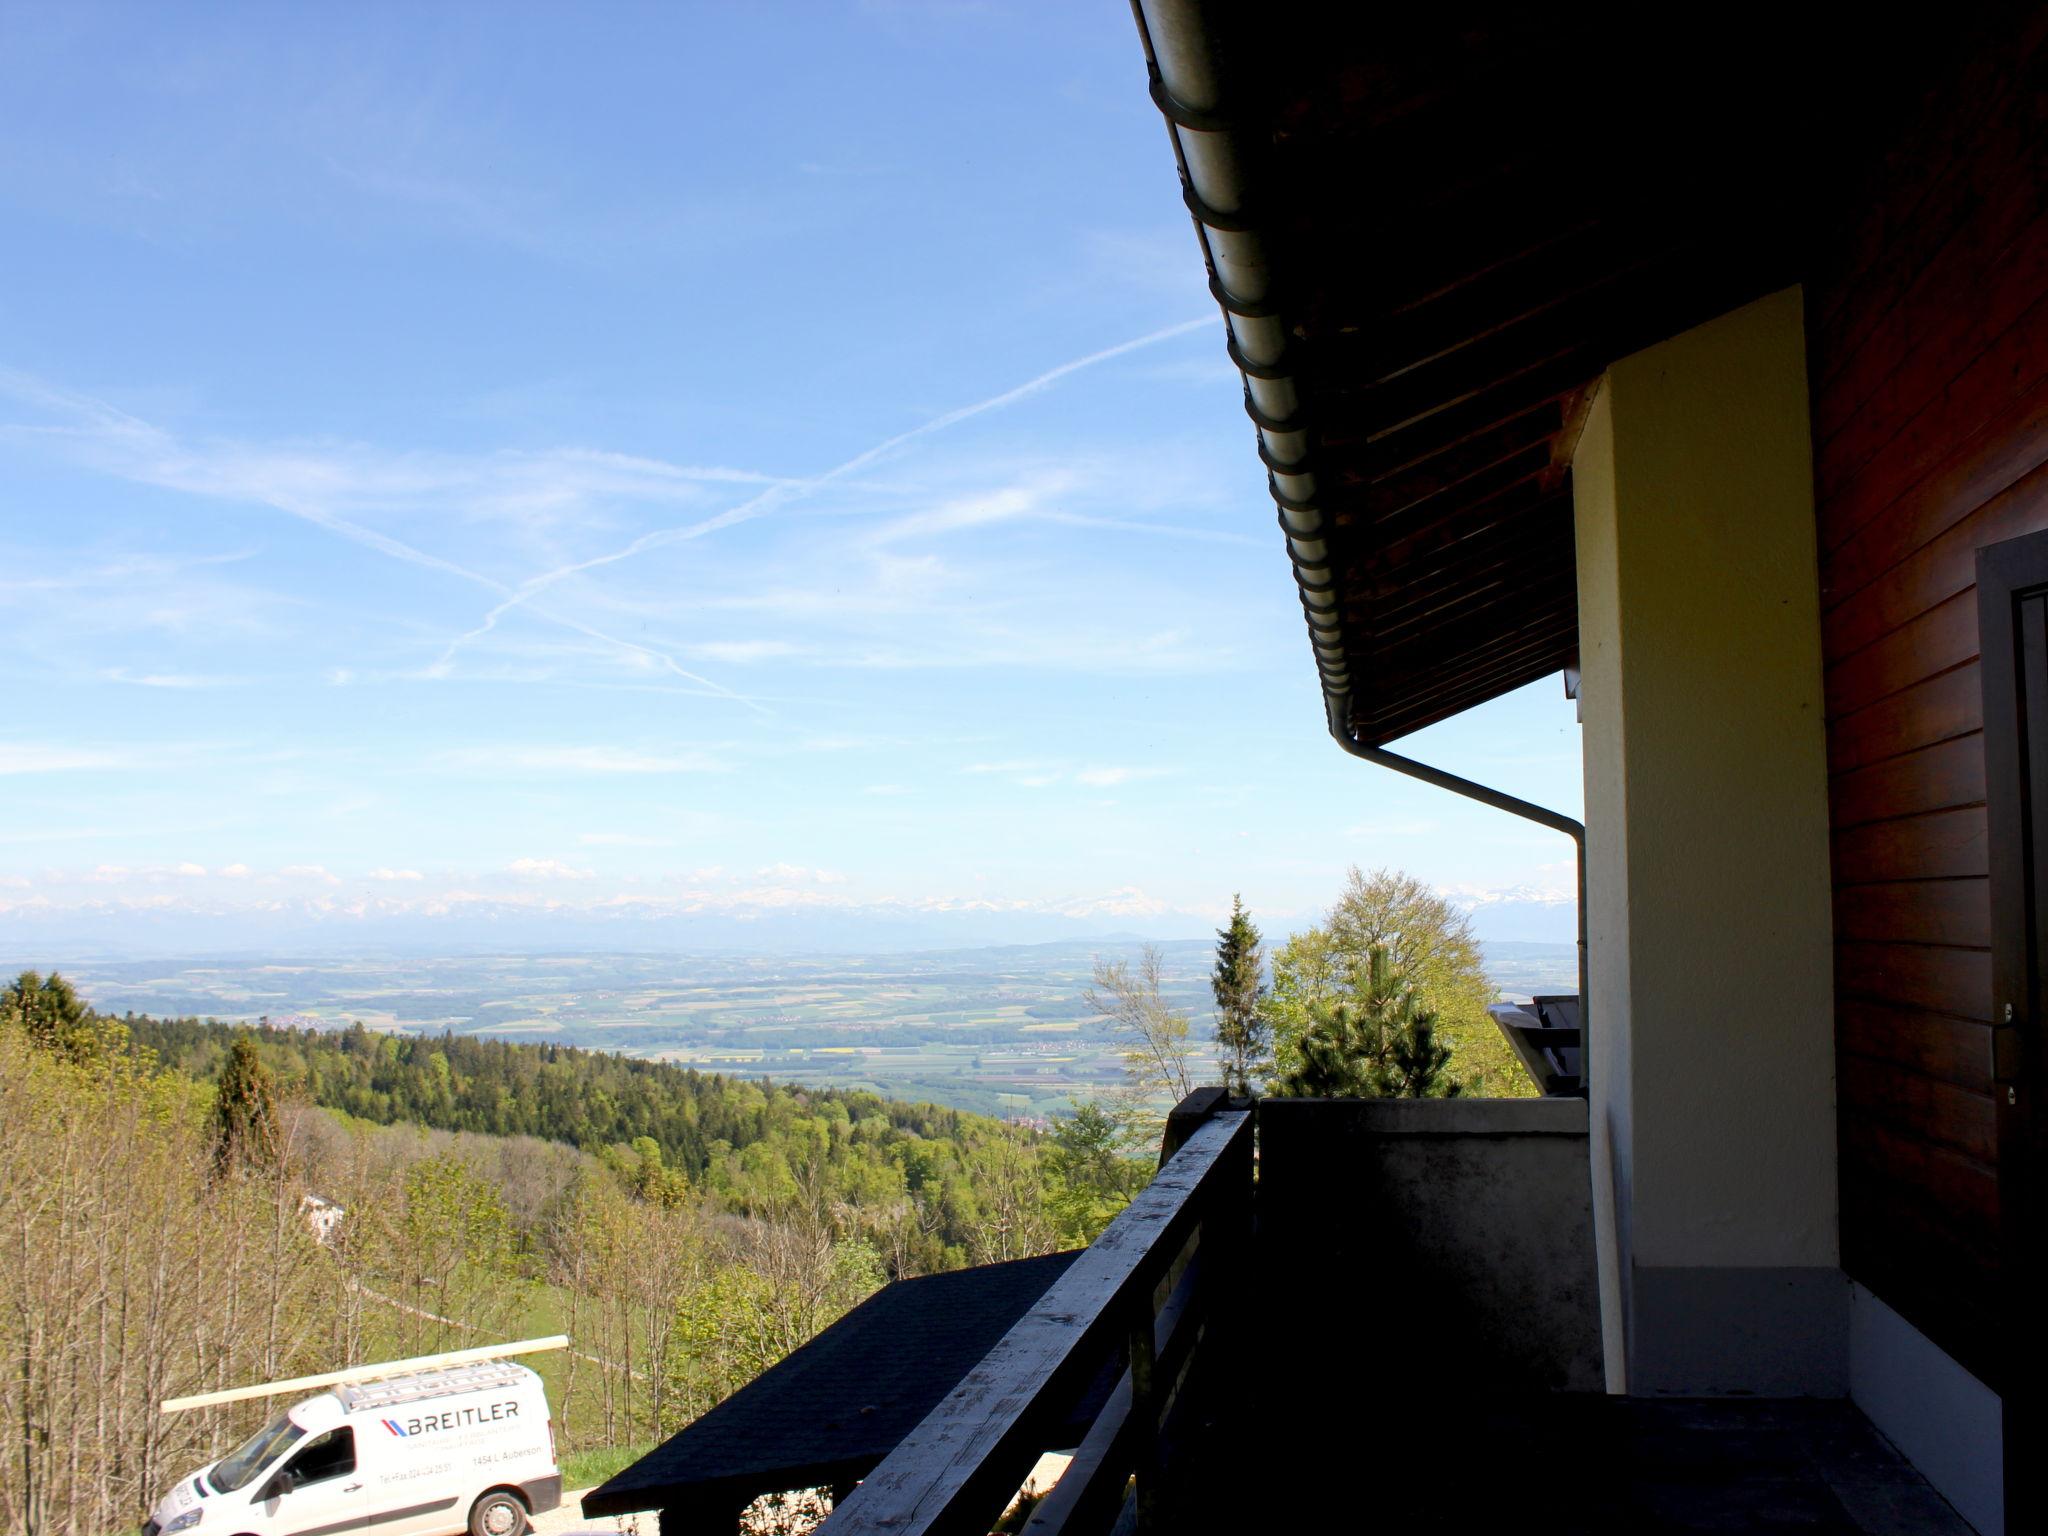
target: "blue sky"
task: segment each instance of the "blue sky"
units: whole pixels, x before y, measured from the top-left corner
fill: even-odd
[[[1239,892],[1278,929],[1326,904],[1350,864],[1403,866],[1470,899],[1570,887],[1565,840],[1344,758],[1323,734],[1312,662],[1249,426],[1125,9],[1121,5],[0,6],[0,359],[0,939],[89,933],[113,945],[137,913],[193,914],[224,944],[258,940],[278,912],[433,924],[467,908],[531,914],[538,937],[549,913],[992,909],[1194,935]],[[1578,732],[1554,680],[1410,740],[1416,753],[1576,813]]]

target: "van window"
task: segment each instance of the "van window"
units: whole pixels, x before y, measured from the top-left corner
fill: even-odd
[[[208,1475],[217,1493],[229,1493],[244,1487],[263,1469],[304,1436],[304,1431],[291,1422],[287,1414],[280,1414],[227,1457],[222,1459]]]
[[[325,1433],[310,1441],[292,1461],[289,1468],[297,1485],[302,1486],[353,1472],[357,1466],[352,1427],[340,1427]]]

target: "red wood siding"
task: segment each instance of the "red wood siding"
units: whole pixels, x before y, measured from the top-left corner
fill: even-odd
[[[1842,1244],[1845,1268],[1996,1387],[1997,1383],[1998,1194],[1991,1066],[1988,864],[1974,577],[1975,548],[2048,526],[2048,19],[2039,10],[1977,48],[1931,93],[1873,173],[1865,205],[1819,259],[1807,292],[1834,856]]]

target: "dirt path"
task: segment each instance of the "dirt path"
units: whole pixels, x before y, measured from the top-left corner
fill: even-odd
[[[620,1536],[620,1531],[629,1530],[635,1517],[586,1518],[581,1512],[581,1500],[591,1489],[584,1488],[565,1492],[559,1508],[535,1517],[531,1521],[533,1536],[569,1536],[573,1533],[599,1533],[603,1536]]]

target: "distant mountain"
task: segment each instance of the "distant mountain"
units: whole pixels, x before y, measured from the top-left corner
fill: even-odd
[[[114,904],[15,908],[0,919],[0,954],[22,957],[24,963],[52,954],[133,956],[279,952],[311,956],[373,952],[558,951],[735,951],[768,954],[864,953],[1073,942],[1109,943],[1203,937],[1209,925],[1202,916],[1177,909],[1104,901],[1054,911],[1017,904],[843,904],[691,911],[644,904],[557,906],[469,901],[428,914],[414,905],[362,903],[335,909],[297,901],[210,911]]]
[[[1577,943],[1577,904],[1574,896],[1523,886],[1494,891],[1452,890],[1445,892],[1455,904],[1469,915],[1476,935],[1484,942]]]

